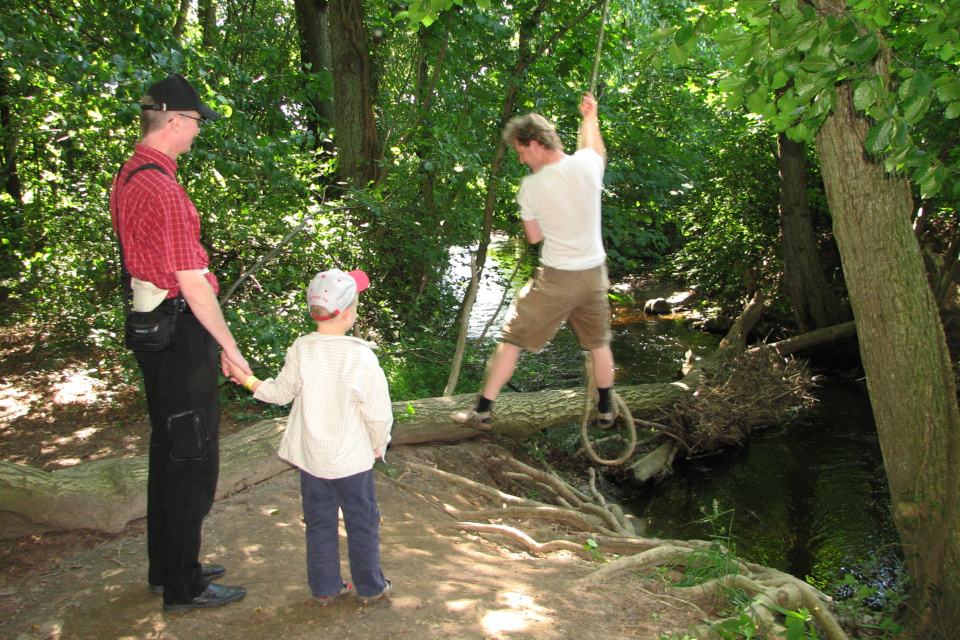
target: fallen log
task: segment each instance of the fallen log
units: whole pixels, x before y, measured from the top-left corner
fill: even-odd
[[[52,472],[0,461],[0,540],[56,530],[90,529],[118,534],[129,521],[146,516],[147,455],[130,458],[108,458],[81,464]],[[216,498],[220,499],[290,468],[276,454],[286,422],[284,417],[258,423],[221,439],[221,464]],[[528,393],[501,394],[497,407],[498,433],[522,441],[541,429],[578,422],[583,408],[583,389],[571,389]],[[480,432],[454,424],[449,417],[452,412],[470,407],[475,398],[471,393],[447,398],[440,397],[393,403],[396,422],[393,431],[392,445],[431,442],[453,442],[477,436]],[[682,383],[641,385],[621,388],[618,392],[633,412],[643,415],[656,412],[658,406],[671,406],[693,390]]]
[[[780,355],[785,356],[815,346],[856,335],[856,324],[853,320],[842,324],[815,330],[807,333],[777,342],[752,348],[748,351],[757,351],[763,349],[773,349]]]
[[[114,533],[121,531],[127,522],[145,516],[147,463],[146,456],[124,459],[103,459],[52,472],[0,461],[0,540],[53,530],[91,529]],[[286,420],[281,418],[258,423],[221,440],[221,466],[217,495],[218,499],[273,476],[290,467],[275,455]],[[750,302],[718,349],[679,382],[618,387],[617,392],[636,418],[654,418],[694,393],[703,371],[739,354],[745,349],[747,334],[763,310],[763,300],[758,294]],[[495,406],[495,432],[521,442],[542,429],[578,423],[582,415],[584,389],[578,388],[527,393],[502,393]],[[450,414],[470,407],[475,400],[474,393],[455,396],[428,398],[394,404],[393,444],[410,444],[430,442],[454,442],[479,435],[477,431],[457,425],[450,420]]]
[[[127,523],[146,515],[147,455],[130,458],[110,458],[98,460],[51,472],[0,461],[0,540],[55,530],[89,529],[119,534]],[[276,419],[261,422],[222,439],[220,445],[221,463],[216,499],[220,499],[273,476],[291,467],[277,457],[276,453],[286,420]]]

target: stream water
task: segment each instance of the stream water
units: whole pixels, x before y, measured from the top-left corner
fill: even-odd
[[[898,588],[901,558],[898,535],[891,517],[888,487],[867,391],[863,382],[834,379],[819,380],[814,408],[787,424],[755,431],[747,445],[696,461],[678,463],[670,477],[653,486],[645,486],[623,506],[646,521],[648,536],[679,539],[721,539],[747,560],[780,569],[833,593],[847,573],[882,593]],[[688,349],[700,358],[715,350],[720,338],[694,330],[682,318],[645,316],[640,309],[620,307],[615,310],[613,351],[617,365],[617,384],[624,385],[667,381],[677,372]],[[565,327],[541,354],[523,354],[513,381],[523,390],[572,387],[583,383],[582,353],[572,332]],[[505,307],[493,318],[502,296],[505,284],[490,277],[480,285],[470,327],[470,337],[477,338],[490,323],[485,340],[496,341]],[[492,247],[491,257],[500,263],[498,271],[510,275],[523,246],[506,242]],[[512,283],[508,303],[526,280],[530,270],[522,268]],[[452,256],[455,279],[469,278],[469,268]]]

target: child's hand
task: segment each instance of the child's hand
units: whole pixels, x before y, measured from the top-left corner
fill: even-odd
[[[241,385],[240,377],[246,377],[246,374],[243,369],[231,361],[226,359],[226,364],[229,370],[230,375],[230,379],[236,384]]]

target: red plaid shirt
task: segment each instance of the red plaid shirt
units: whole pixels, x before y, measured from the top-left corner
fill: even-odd
[[[123,166],[119,175],[114,181],[111,197],[114,229],[118,227],[118,216],[126,267],[135,278],[153,283],[157,287],[170,290],[167,297],[175,297],[179,292],[179,285],[175,275],[175,271],[204,270],[209,266],[209,257],[200,244],[200,222],[197,210],[176,178],[177,163],[163,152],[138,143],[132,158]],[[125,184],[126,177],[133,169],[148,163],[160,165],[168,175],[152,168],[139,171]],[[214,274],[207,272],[206,277],[217,294],[220,288]]]

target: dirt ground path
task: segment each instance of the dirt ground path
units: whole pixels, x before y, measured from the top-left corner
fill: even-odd
[[[363,607],[351,599],[321,608],[311,604],[304,569],[304,539],[297,472],[291,470],[216,503],[205,525],[203,562],[224,564],[229,572],[220,582],[245,586],[250,593],[243,601],[214,609],[164,615],[160,597],[149,592],[146,581],[146,543],[142,520],[128,528],[128,533],[60,561],[54,567],[0,578],[0,637],[19,640],[76,639],[172,639],[229,638],[236,640],[325,638],[378,640],[382,639],[533,640],[632,638],[654,639],[684,630],[701,621],[702,612],[692,604],[647,592],[634,576],[596,587],[576,582],[598,566],[571,552],[556,552],[534,557],[507,539],[490,535],[478,536],[458,531],[443,505],[466,511],[486,506],[468,491],[421,472],[405,470],[405,461],[418,461],[482,479],[482,448],[466,443],[449,446],[397,447],[388,454],[390,476],[377,473],[377,490],[382,515],[382,565],[396,589],[391,597]],[[340,544],[344,577],[349,578],[345,544]]]

